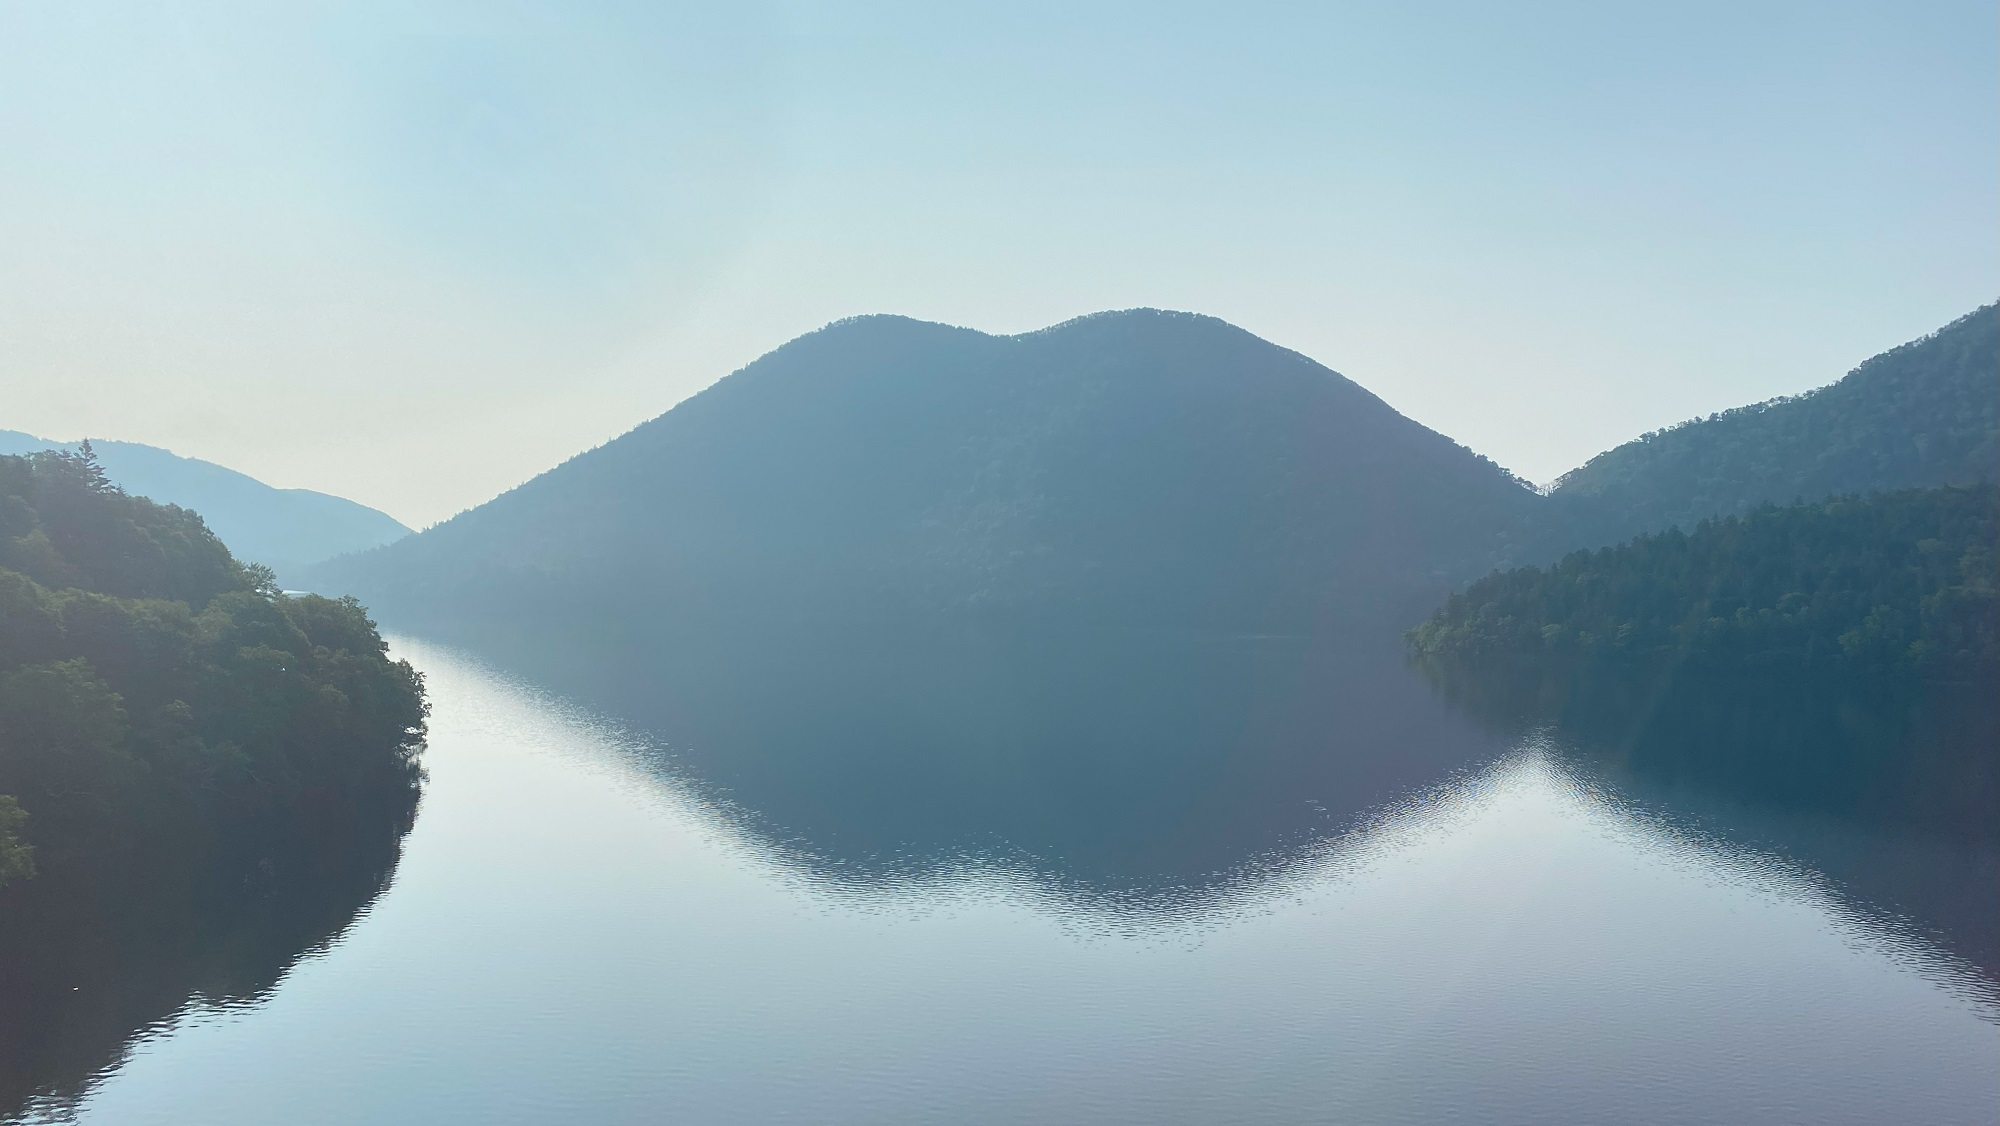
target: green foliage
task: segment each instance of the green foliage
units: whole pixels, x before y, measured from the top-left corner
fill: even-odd
[[[407,535],[411,531],[388,515],[346,499],[303,489],[278,489],[224,467],[141,444],[105,440],[92,444],[91,458],[101,459],[104,474],[128,492],[201,513],[204,523],[224,541],[237,559],[269,565],[281,576],[294,575],[306,565],[351,552],[365,550]],[[70,446],[15,431],[0,430],[0,454],[25,455],[64,447],[82,453],[81,445]]]
[[[49,587],[80,589],[118,597],[183,601],[198,609],[217,594],[250,586],[245,570],[193,512],[125,495],[109,483],[87,447],[81,454],[50,450],[27,457],[0,457],[0,569],[16,571]]]
[[[407,809],[415,802],[425,710],[420,677],[406,662],[392,662],[374,625],[356,601],[281,595],[266,568],[239,565],[193,513],[125,495],[106,481],[88,449],[0,459],[0,796],[0,873],[0,884],[41,870],[42,881],[85,883],[134,868],[209,873],[219,879],[288,851],[311,850],[310,836],[376,808]]]
[[[27,820],[27,815],[12,795],[0,795],[0,888],[16,880],[32,877],[36,871],[33,859],[33,846],[23,843],[20,837]]]
[[[1691,529],[1702,519],[1745,512],[1759,504],[1814,501],[1841,494],[2000,481],[2000,399],[1994,379],[2000,368],[2000,306],[1988,304],[1928,336],[1873,357],[1837,383],[1809,393],[1735,409],[1643,436],[1598,456],[1557,481],[1550,516],[1565,543],[1602,544],[1672,527]]]
[[[1746,516],[1701,522],[1691,534],[1673,530],[1612,548],[1574,553],[1547,570],[1532,567],[1494,574],[1469,586],[1408,635],[1412,650],[1425,657],[1464,661],[1512,660],[1571,670],[1613,665],[1634,668],[1686,665],[1713,670],[1843,672],[1865,676],[1971,680],[2000,671],[2000,601],[1996,601],[1996,542],[2000,540],[1996,489],[1991,485],[1903,492],[1781,508],[1767,506]]]

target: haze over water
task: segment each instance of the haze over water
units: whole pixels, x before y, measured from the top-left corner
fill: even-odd
[[[1637,799],[1542,736],[1496,737],[1450,709],[1386,647],[1129,637],[1091,645],[1017,637],[715,649],[686,656],[543,653],[565,682],[537,683],[533,655],[400,639],[396,648],[426,672],[434,703],[425,802],[390,888],[339,937],[303,959],[257,1003],[220,1009],[194,1004],[146,1036],[73,1109],[84,1123],[963,1121],[967,1122],[1622,1121],[1972,1122],[1988,1118],[2000,1072],[2000,1016],[1983,937],[1947,934],[1894,898],[1896,872],[1990,863],[1991,847],[1910,840],[1862,827],[1825,831],[1875,861],[1868,888],[1745,843],[1806,839],[1738,807],[1697,820]],[[911,776],[906,753],[943,746],[953,767]]]

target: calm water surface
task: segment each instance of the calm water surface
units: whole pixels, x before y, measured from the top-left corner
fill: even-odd
[[[720,693],[697,667],[669,670],[629,655],[560,687],[455,649],[403,638],[396,647],[426,672],[434,702],[426,800],[390,888],[326,948],[309,953],[257,1004],[214,1009],[197,1001],[135,1044],[79,1101],[36,1111],[91,1123],[776,1122],[1991,1122],[2000,1085],[2000,1017],[1980,935],[1941,934],[1922,906],[1966,895],[1992,869],[1985,848],[1914,839],[1846,845],[1840,825],[1643,801],[1538,736],[1497,738],[1437,703],[1405,668],[1380,660],[1272,658],[1253,645],[1213,659],[1150,643],[1124,653],[1023,654],[1005,644],[894,665],[862,657]],[[1967,873],[1903,904],[1869,889],[1901,887],[1894,872]],[[1811,861],[1860,849],[1880,878],[1857,893],[1839,867]]]

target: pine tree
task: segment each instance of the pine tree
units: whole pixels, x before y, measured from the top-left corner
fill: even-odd
[[[117,491],[117,487],[111,481],[98,459],[91,442],[87,437],[80,442],[78,453],[73,456],[81,471],[83,483],[88,490],[94,493],[105,493]]]

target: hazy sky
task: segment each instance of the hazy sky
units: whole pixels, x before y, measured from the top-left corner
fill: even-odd
[[[1212,313],[1327,363],[1419,420],[1540,481],[1662,423],[1832,381],[1857,362],[2000,295],[2000,10],[1991,1],[1871,3],[934,4],[780,5],[514,0],[215,3],[0,0],[0,428],[148,441],[289,485],[348,495],[420,526],[474,504],[653,415],[787,339],[841,316],[882,310],[1009,333],[1112,307],[1157,306]]]

